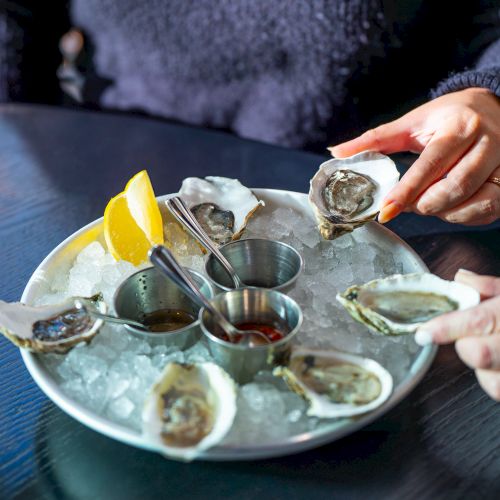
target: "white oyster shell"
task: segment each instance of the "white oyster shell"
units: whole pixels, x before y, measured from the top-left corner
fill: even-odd
[[[282,377],[291,389],[305,399],[309,404],[307,415],[325,419],[347,417],[363,414],[372,411],[381,405],[389,398],[393,388],[393,379],[389,372],[374,360],[338,351],[323,351],[298,347],[293,350],[288,367],[278,367],[272,372],[277,376]],[[364,387],[373,392],[373,397],[368,397],[363,401],[363,394],[358,394],[361,398],[356,398],[356,394],[350,394],[347,398],[357,399],[361,402],[333,402],[327,394],[316,392],[311,386],[306,384],[307,378],[301,372],[300,367],[310,366],[314,363],[319,363],[320,367],[315,369],[321,371],[321,365],[332,366],[339,368],[356,366],[360,373],[366,374],[366,381],[357,386],[356,390]],[[347,394],[352,388],[351,382],[340,374],[339,378],[335,376],[336,383],[332,383],[333,378],[330,379],[332,393],[337,393],[345,390]],[[306,366],[301,360],[308,360]],[[359,379],[354,381],[359,384]]]
[[[416,273],[403,275],[399,274],[382,279],[373,280],[363,285],[350,287],[343,293],[337,295],[337,300],[341,302],[354,319],[364,324],[371,329],[386,335],[396,335],[412,333],[423,323],[433,317],[455,309],[461,310],[477,305],[480,300],[480,294],[476,290],[466,285],[453,281],[444,280],[430,273]],[[455,307],[448,310],[447,301],[451,301]],[[431,306],[427,306],[427,297]],[[384,296],[384,303],[380,302]]]
[[[142,415],[144,439],[160,452],[169,457],[187,461],[193,460],[205,450],[219,443],[231,428],[236,412],[236,399],[237,391],[236,384],[224,370],[214,363],[186,364],[171,362],[165,368],[146,400]],[[207,418],[209,432],[202,432],[201,436],[197,436],[195,432],[200,432],[200,417]],[[170,394],[172,398],[166,412],[164,401]],[[194,400],[196,411],[192,411]],[[195,437],[191,436],[194,431]]]
[[[50,352],[64,354],[80,342],[90,342],[103,324],[103,320],[94,320],[83,312],[76,312],[75,305],[75,298],[70,298],[62,303],[43,306],[31,306],[21,303],[8,303],[0,300],[0,332],[12,342],[18,346],[34,352],[46,353]],[[73,334],[60,337],[49,335],[34,334],[33,328],[36,323],[52,319],[74,309],[83,326],[83,319],[88,327]],[[106,313],[107,307],[100,294],[88,299],[92,301],[101,313]]]
[[[233,179],[222,177],[209,176],[204,179],[192,177],[184,179],[178,196],[187,204],[190,209],[201,204],[211,204],[215,205],[222,210],[231,212],[234,216],[234,225],[227,238],[219,240],[204,227],[211,238],[218,243],[222,244],[232,240],[236,240],[240,238],[250,218],[260,206],[264,206],[264,202],[258,200],[251,190],[241,184],[237,179]]]
[[[355,155],[351,157],[340,159],[335,158],[322,163],[318,171],[310,181],[309,201],[316,217],[321,235],[326,239],[333,239],[354,229],[374,219],[380,211],[382,201],[399,180],[399,173],[394,163],[389,157],[377,152],[367,151]],[[373,182],[375,188],[372,194],[373,200],[371,204],[363,210],[352,217],[348,217],[332,211],[327,207],[324,197],[324,189],[331,178],[338,170],[348,170],[368,178]]]

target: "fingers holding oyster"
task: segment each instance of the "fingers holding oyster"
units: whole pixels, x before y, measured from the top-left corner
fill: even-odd
[[[380,153],[370,151],[366,151],[344,159],[334,158],[322,164],[310,182],[309,201],[317,219],[318,228],[323,238],[329,240],[334,239],[357,228],[376,218],[382,206],[384,198],[397,183],[399,179],[399,173],[393,161],[388,157]]]

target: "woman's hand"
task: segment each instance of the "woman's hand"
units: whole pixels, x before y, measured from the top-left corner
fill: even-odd
[[[379,126],[348,142],[329,148],[335,157],[346,157],[365,150],[373,150],[388,154],[401,151],[411,151],[421,155],[386,198],[379,216],[379,222],[387,222],[403,211],[411,210],[421,214],[437,216],[450,222],[474,225],[491,223],[500,217],[500,186],[486,180],[493,177],[500,179],[500,99],[485,89],[471,88],[442,96],[417,108],[395,121]]]
[[[459,270],[454,279],[470,286],[479,291],[483,300],[478,306],[466,310],[454,312],[440,316],[428,322],[418,329],[415,338],[416,342],[422,345],[431,343],[444,344],[455,342],[455,348],[459,357],[471,368],[475,370],[476,376],[481,386],[493,399],[500,401],[500,278],[489,276],[482,276],[463,270]]]

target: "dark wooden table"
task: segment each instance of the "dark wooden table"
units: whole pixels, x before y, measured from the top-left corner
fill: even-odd
[[[353,435],[318,449],[290,457],[243,463],[205,463],[180,464],[108,439],[72,420],[47,399],[31,379],[15,346],[0,338],[0,498],[97,499],[186,498],[389,498],[500,498],[500,408],[481,391],[472,373],[458,359],[452,347],[441,348],[430,372],[407,399],[375,423]],[[16,302],[35,267],[60,241],[85,224],[101,216],[108,199],[122,189],[127,179],[139,170],[147,167],[157,194],[176,191],[185,176],[214,174],[239,178],[245,185],[306,191],[309,179],[322,159],[316,155],[274,147],[218,133],[141,118],[18,105],[0,107],[0,185],[1,299]],[[500,274],[500,232],[494,225],[480,230],[448,225],[434,219],[404,214],[389,226],[411,244],[436,274],[451,279],[459,266],[489,274]],[[402,169],[411,159],[402,157]]]

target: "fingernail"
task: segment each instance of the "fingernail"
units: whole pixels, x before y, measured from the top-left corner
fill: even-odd
[[[476,281],[476,274],[468,270],[464,269],[459,269],[456,273],[454,279],[456,281],[462,282],[466,284],[474,284]]]
[[[457,272],[456,274],[472,275],[476,275],[477,274],[471,271],[466,269],[460,268]]]
[[[378,221],[383,224],[393,219],[403,211],[404,206],[398,202],[394,201],[389,201],[386,205],[382,207],[378,216]]]
[[[423,346],[425,346],[431,344],[433,340],[433,337],[431,332],[427,330],[421,329],[420,329],[416,331],[415,336],[415,341],[418,345]]]
[[[337,157],[342,157],[341,150],[342,149],[337,146],[330,146],[332,147],[327,147],[327,149],[330,153],[332,157],[336,158]]]

